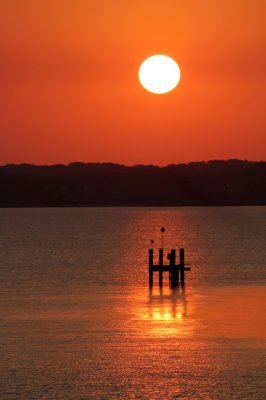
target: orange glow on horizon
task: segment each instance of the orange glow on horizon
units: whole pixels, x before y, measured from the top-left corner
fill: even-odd
[[[265,51],[266,26],[264,20],[266,4],[263,0],[224,1],[186,2],[148,0],[131,2],[123,0],[94,2],[82,0],[61,2],[2,0],[0,6],[0,41],[1,61],[0,65],[1,103],[0,131],[1,135],[0,164],[26,162],[40,164],[67,163],[74,161],[95,162],[116,162],[129,165],[141,163],[162,165],[200,160],[237,158],[253,160],[265,160],[266,137],[265,132]],[[178,62],[183,73],[178,89],[165,96],[157,96],[143,90],[138,80],[138,69],[143,60],[153,54],[167,54]]]

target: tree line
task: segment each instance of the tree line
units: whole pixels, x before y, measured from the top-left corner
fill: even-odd
[[[61,207],[84,206],[195,206],[266,205],[266,162],[254,162],[239,160],[213,160],[206,162],[193,162],[186,164],[175,164],[162,167],[151,165],[126,166],[112,163],[85,163],[75,162],[65,165],[38,166],[29,164],[8,164],[0,167],[0,207]]]

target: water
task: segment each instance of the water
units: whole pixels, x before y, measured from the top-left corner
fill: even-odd
[[[206,400],[265,399],[265,328],[266,268],[266,207],[205,208],[135,208],[47,209],[0,209],[0,398],[5,400],[24,399],[166,399]],[[162,292],[156,284],[151,292],[148,287],[147,252],[151,239],[155,239],[155,249],[161,244],[160,228],[163,224],[166,228],[164,241],[166,249],[184,247],[192,269],[186,274],[186,290],[170,291],[166,280]]]

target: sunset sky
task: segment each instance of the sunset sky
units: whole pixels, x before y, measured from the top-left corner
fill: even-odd
[[[0,0],[0,85],[1,89],[0,106],[0,164],[23,162],[41,164],[68,163],[73,161],[94,162],[114,162],[128,164],[164,164],[214,159],[239,158],[253,160],[266,160],[265,106],[266,102],[266,27],[265,20],[266,0],[183,0],[17,0]],[[181,79],[177,88],[168,94],[156,95],[145,90],[138,81],[138,69],[143,60],[154,54],[165,54],[176,60],[181,70]]]

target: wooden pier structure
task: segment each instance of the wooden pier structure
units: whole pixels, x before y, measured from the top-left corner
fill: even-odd
[[[159,286],[162,287],[163,283],[163,272],[169,272],[169,282],[172,287],[180,286],[184,287],[185,283],[185,271],[190,271],[190,267],[186,267],[185,260],[185,252],[183,248],[180,248],[179,253],[180,261],[179,259],[179,264],[176,264],[176,249],[172,249],[170,253],[168,253],[167,258],[169,261],[169,265],[164,265],[163,261],[164,259],[164,249],[160,247],[159,252],[159,260],[158,265],[154,264],[154,250],[149,248],[149,284],[151,288],[153,285],[153,276],[154,272],[159,272]]]

